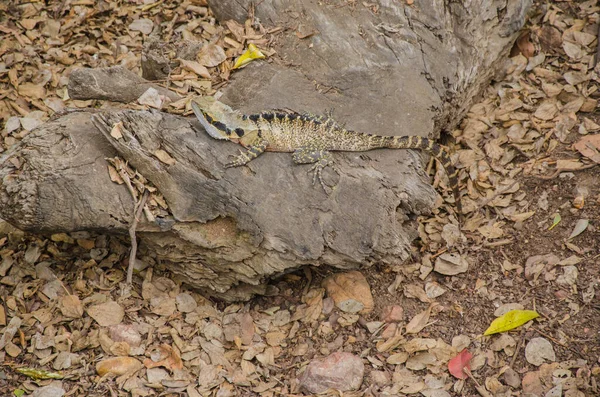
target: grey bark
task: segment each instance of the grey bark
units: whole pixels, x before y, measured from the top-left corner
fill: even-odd
[[[5,160],[0,166],[0,217],[25,230],[50,232],[82,230],[126,234],[135,203],[125,187],[109,181],[105,157],[121,156],[157,187],[168,203],[172,215],[152,223],[142,221],[138,226],[141,255],[151,258],[193,286],[228,299],[246,298],[252,293],[264,291],[263,280],[306,264],[355,267],[375,261],[393,262],[407,259],[416,231],[407,214],[428,211],[436,197],[423,171],[421,154],[410,151],[389,150],[334,154],[340,173],[325,171],[325,183],[335,187],[328,197],[318,185],[313,188],[307,166],[293,165],[290,154],[266,153],[243,168],[223,169],[229,155],[237,153],[237,145],[211,140],[195,120],[158,112],[105,111],[92,123],[93,113],[72,113],[44,125],[26,137],[17,152],[20,168]],[[245,111],[285,108],[316,113],[335,108],[334,116],[352,130],[391,135],[434,135],[444,128],[452,128],[496,70],[497,61],[506,55],[529,6],[528,0],[484,0],[466,7],[459,3],[419,2],[410,7],[400,2],[381,2],[377,14],[358,4],[354,9],[310,1],[264,0],[255,11],[264,25],[290,27],[278,39],[277,53],[292,67],[258,61],[236,74],[221,100]],[[84,70],[71,74],[70,95],[81,99],[135,100],[151,83],[115,70]],[[244,18],[247,0],[211,2],[216,16]],[[172,165],[163,164],[154,155],[157,149],[165,150],[176,162]],[[114,139],[109,132],[113,124],[123,122],[124,139]],[[299,39],[296,30],[316,33],[305,39]]]

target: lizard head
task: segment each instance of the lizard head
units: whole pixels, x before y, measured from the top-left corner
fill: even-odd
[[[204,128],[211,137],[221,140],[236,140],[239,138],[236,132],[235,120],[233,119],[237,114],[233,109],[209,96],[192,99],[191,106],[196,116]]]

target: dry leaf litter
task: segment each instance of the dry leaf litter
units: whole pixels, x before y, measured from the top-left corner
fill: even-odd
[[[273,280],[273,295],[238,304],[214,303],[157,273],[140,260],[134,289],[123,288],[129,242],[83,232],[45,236],[27,235],[0,221],[0,383],[14,395],[54,396],[157,395],[220,396],[253,395],[270,396],[322,393],[326,395],[367,395],[598,396],[600,307],[594,299],[599,278],[598,231],[599,207],[600,117],[598,111],[600,68],[595,63],[600,8],[595,1],[539,3],[528,28],[516,43],[504,69],[452,135],[468,216],[460,230],[441,209],[421,221],[413,263],[335,274],[327,269],[308,269]],[[66,86],[72,68],[122,65],[138,73],[143,46],[158,45],[173,62],[162,84],[183,97],[169,104],[155,91],[147,91],[132,108],[156,107],[180,114],[189,110],[189,98],[199,94],[212,95],[227,82],[236,60],[253,43],[269,63],[279,61],[269,45],[281,27],[268,30],[251,18],[243,26],[234,22],[216,23],[204,0],[193,0],[176,4],[169,2],[5,2],[0,4],[0,118],[2,122],[0,156],[43,122],[69,108],[104,107],[112,104],[69,99]],[[111,159],[108,171],[116,183],[127,183],[136,199],[147,189],[151,192],[145,212],[147,219],[169,209],[159,192],[119,158]],[[511,332],[481,336],[492,321],[512,310],[536,310],[541,316]],[[193,60],[178,57],[178,43],[204,42]],[[173,160],[159,152],[155,156],[164,163]],[[443,173],[436,173],[436,184],[443,183]],[[18,169],[18,156],[7,159]]]

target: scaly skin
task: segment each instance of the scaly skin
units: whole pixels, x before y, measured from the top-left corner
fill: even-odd
[[[458,172],[453,166],[447,151],[431,139],[415,136],[382,136],[351,131],[340,126],[332,119],[326,116],[315,116],[278,111],[249,115],[243,115],[211,97],[198,97],[191,102],[195,114],[205,129],[213,138],[228,140],[238,143],[247,148],[225,167],[243,166],[266,151],[281,152],[292,152],[294,162],[298,164],[313,164],[313,183],[318,179],[325,190],[325,186],[322,180],[322,170],[328,166],[334,166],[330,151],[366,151],[383,148],[398,149],[419,149],[427,152],[438,160],[445,169],[454,194],[457,211],[461,216],[462,208],[458,183]]]

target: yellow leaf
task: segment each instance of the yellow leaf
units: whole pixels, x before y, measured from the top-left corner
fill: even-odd
[[[534,319],[540,316],[536,311],[528,310],[512,310],[497,318],[491,323],[489,327],[484,333],[485,336],[508,331],[516,328],[524,324],[533,319]]]
[[[253,60],[256,59],[264,59],[265,55],[253,44],[249,44],[247,49],[236,61],[233,67],[235,69],[241,68],[245,66]]]

